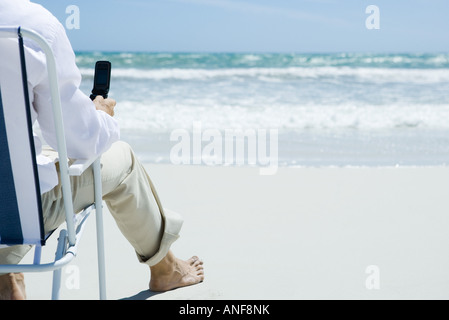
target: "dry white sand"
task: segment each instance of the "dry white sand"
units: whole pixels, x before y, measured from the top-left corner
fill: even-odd
[[[449,299],[449,168],[281,168],[274,176],[260,176],[257,168],[156,165],[147,165],[165,207],[179,212],[186,218],[181,236],[172,248],[176,255],[185,259],[195,254],[204,259],[206,278],[202,284],[159,294],[148,291],[149,273],[147,267],[138,263],[133,250],[120,233],[109,214],[105,209],[107,276],[107,292],[110,299]],[[87,226],[77,257],[71,265],[63,268],[61,299],[98,299],[95,239],[95,218]],[[51,273],[45,274],[26,274],[28,299],[49,299],[51,290]],[[44,248],[44,259],[52,259],[53,245],[57,237],[53,236],[48,247]],[[29,262],[32,257],[31,253],[25,258]]]

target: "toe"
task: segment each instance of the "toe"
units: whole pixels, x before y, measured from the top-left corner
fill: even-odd
[[[192,265],[196,262],[200,260],[199,259],[197,256],[195,256],[191,257],[188,261],[188,263]]]
[[[202,267],[203,263],[201,260],[199,260],[195,261],[192,265],[194,267],[199,268],[197,267]]]

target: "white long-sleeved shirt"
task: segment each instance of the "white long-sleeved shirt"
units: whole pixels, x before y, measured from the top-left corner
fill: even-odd
[[[76,64],[74,53],[63,26],[53,15],[41,6],[26,0],[0,0],[0,26],[18,26],[31,29],[43,36],[51,46],[56,60],[66,142],[68,157],[76,159],[87,159],[98,156],[107,150],[113,143],[119,139],[119,127],[117,121],[104,112],[97,110],[88,96],[79,89],[81,81],[81,74]],[[38,122],[44,140],[53,149],[57,150],[56,136],[54,126],[49,84],[46,69],[45,56],[39,47],[33,42],[25,39],[24,43],[26,51],[28,81],[29,89],[31,93],[30,98],[32,106],[32,120]],[[41,193],[49,191],[57,185],[58,179],[55,165],[52,160],[42,155],[42,143],[37,135],[35,135],[35,142]]]

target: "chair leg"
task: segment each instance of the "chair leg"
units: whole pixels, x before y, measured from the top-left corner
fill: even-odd
[[[37,265],[40,264],[41,259],[42,247],[41,245],[36,245],[35,248],[33,264]]]
[[[59,300],[61,284],[62,268],[60,268],[53,271],[53,275],[52,296],[52,300]],[[55,261],[60,259],[65,255],[67,247],[67,232],[64,228],[60,233],[59,235]]]
[[[99,292],[101,300],[106,300],[106,290],[105,267],[104,237],[102,202],[102,191],[101,174],[101,170],[100,159],[97,159],[93,164],[94,177],[95,193],[96,222],[97,242],[98,266],[99,282]]]

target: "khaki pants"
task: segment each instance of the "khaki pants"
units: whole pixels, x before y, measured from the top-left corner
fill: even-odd
[[[103,198],[120,230],[135,250],[139,261],[152,266],[156,264],[166,256],[172,243],[178,238],[182,223],[180,216],[173,212],[163,209],[152,182],[143,167],[136,158],[131,148],[125,142],[117,142],[106,152],[101,156]],[[46,233],[59,227],[65,220],[65,215],[63,203],[61,186],[59,185],[52,190],[42,195],[42,203],[44,215],[44,224]],[[71,177],[71,181],[74,210],[78,212],[94,202],[93,175],[92,170],[88,169],[79,177]],[[17,264],[31,248],[27,244],[0,249],[0,264]],[[53,159],[58,155],[52,150],[44,150],[45,154]]]

